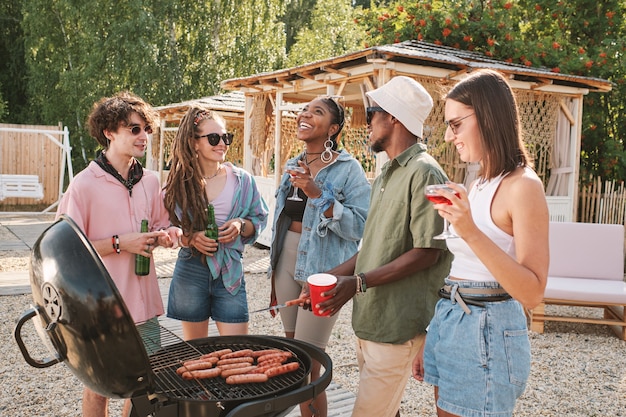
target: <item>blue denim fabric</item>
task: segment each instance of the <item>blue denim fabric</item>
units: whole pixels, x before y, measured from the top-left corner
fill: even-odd
[[[168,299],[167,316],[174,319],[192,322],[199,322],[212,318],[217,322],[228,323],[243,323],[249,321],[245,280],[242,280],[238,292],[234,294],[230,293],[224,286],[222,279],[213,279],[208,267],[201,256],[193,256],[190,248],[180,248],[170,287]]]
[[[506,301],[485,303],[485,308],[467,304],[472,314],[466,314],[460,305],[447,299],[441,299],[437,304],[434,316],[429,326],[424,352],[425,382],[438,386],[439,392],[438,407],[445,411],[463,417],[503,417],[512,415],[516,400],[524,391],[530,371],[530,345],[524,312],[520,303],[512,299]],[[460,288],[501,288],[497,282],[446,281],[447,285],[459,284]]]
[[[305,281],[310,274],[326,271],[344,262],[356,253],[363,231],[369,205],[370,185],[359,162],[345,151],[341,151],[336,160],[319,171],[315,179],[323,194],[320,198],[309,199],[305,208],[301,238],[299,243],[294,278],[299,281]],[[288,174],[284,174],[276,193],[276,204],[270,253],[271,260],[268,275],[276,268],[286,233],[291,221],[283,212],[285,201],[292,191]],[[334,203],[332,217],[326,218],[323,213],[329,207],[329,202]]]

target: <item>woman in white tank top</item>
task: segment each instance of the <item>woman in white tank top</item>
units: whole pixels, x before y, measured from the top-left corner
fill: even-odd
[[[548,237],[549,217],[543,184],[534,171],[523,144],[517,107],[513,93],[505,78],[495,71],[478,71],[457,84],[446,96],[445,113],[447,128],[444,139],[455,146],[462,161],[480,163],[480,175],[467,192],[459,185],[449,184],[461,197],[445,191],[439,191],[453,203],[433,206],[450,224],[460,239],[447,239],[448,247],[455,256],[450,273],[430,325],[423,354],[416,357],[413,366],[414,378],[434,384],[438,417],[512,415],[516,400],[523,392],[530,370],[530,346],[524,310],[533,308],[542,301],[549,265],[549,248]]]

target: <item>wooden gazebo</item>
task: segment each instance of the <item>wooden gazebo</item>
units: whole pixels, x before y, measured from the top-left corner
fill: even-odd
[[[545,185],[550,207],[551,219],[557,221],[571,221],[575,218],[578,181],[583,96],[591,92],[609,92],[612,86],[608,80],[552,72],[548,69],[526,67],[492,59],[480,54],[417,41],[406,41],[401,43],[379,46],[291,68],[222,81],[222,87],[227,90],[236,90],[245,93],[244,167],[259,177],[271,179],[275,187],[280,178],[273,178],[273,167],[280,167],[289,156],[299,151],[301,146],[295,138],[294,114],[306,103],[320,95],[338,96],[351,116],[341,139],[344,147],[360,159],[365,169],[374,177],[381,164],[381,156],[376,157],[367,150],[364,109],[367,105],[365,93],[383,84],[396,75],[410,76],[422,83],[435,99],[435,106],[425,124],[424,140],[432,153],[454,181],[467,183],[472,177],[472,167],[460,162],[456,151],[443,142],[445,127],[444,123],[442,93],[473,71],[482,68],[497,70],[506,76],[514,89],[521,113],[526,145],[535,159],[535,167]]]

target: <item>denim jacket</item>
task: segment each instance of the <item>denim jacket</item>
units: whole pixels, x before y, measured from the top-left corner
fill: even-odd
[[[356,253],[363,231],[369,205],[370,185],[359,162],[343,149],[334,162],[320,170],[315,177],[315,181],[322,191],[320,198],[308,199],[302,222],[302,234],[299,242],[294,279],[305,282],[308,275],[326,271],[346,261]],[[270,249],[270,267],[267,273],[270,277],[278,262],[285,237],[292,220],[283,213],[285,202],[292,189],[289,180],[289,175],[284,173],[275,195],[276,203],[272,232],[272,241]],[[327,218],[323,213],[334,203],[332,218]],[[299,156],[291,161],[297,160]]]

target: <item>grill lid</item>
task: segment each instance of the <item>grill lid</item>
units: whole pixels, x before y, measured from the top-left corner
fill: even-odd
[[[16,338],[26,360],[32,365],[43,367],[63,361],[84,384],[94,391],[104,396],[114,398],[128,398],[144,392],[152,383],[149,360],[141,339],[121,296],[97,253],[85,236],[70,217],[65,215],[43,232],[34,245],[31,256],[30,281],[36,307],[22,316],[16,330]],[[41,362],[31,359],[17,334],[24,322],[35,315],[39,317],[43,330],[59,356],[55,361]]]

